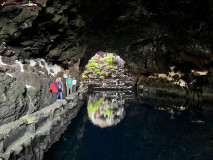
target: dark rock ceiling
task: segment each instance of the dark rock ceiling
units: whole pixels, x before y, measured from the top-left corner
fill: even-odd
[[[8,49],[14,50],[16,58],[24,59],[32,57],[43,57],[47,60],[61,65],[67,68],[81,60],[80,66],[83,68],[89,59],[98,51],[104,51],[115,52],[121,56],[127,63],[126,67],[130,71],[136,74],[168,71],[170,66],[176,66],[176,69],[186,72],[192,69],[207,70],[211,70],[213,63],[212,44],[213,30],[212,26],[213,20],[213,0],[157,0],[95,0],[73,0],[69,1],[55,0],[38,0],[39,7],[35,8],[26,8],[18,6],[6,6],[0,9],[0,28],[1,42],[6,42],[7,49],[1,49],[0,54],[5,54]]]

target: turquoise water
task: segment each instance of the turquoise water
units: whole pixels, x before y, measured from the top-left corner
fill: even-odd
[[[92,94],[88,99],[88,105],[83,107],[79,114],[61,137],[59,141],[54,144],[44,156],[44,160],[181,160],[213,160],[213,132],[212,119],[206,119],[201,115],[196,115],[196,119],[200,118],[199,121],[194,121],[191,113],[185,111],[175,114],[168,110],[160,110],[153,106],[146,104],[135,104],[131,102],[123,95],[119,93],[110,95],[105,93],[100,92],[99,94]],[[91,106],[96,104],[96,108],[91,108]]]

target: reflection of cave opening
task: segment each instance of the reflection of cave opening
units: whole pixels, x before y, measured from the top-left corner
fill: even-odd
[[[84,85],[88,85],[89,89],[93,89],[98,90],[98,89],[105,90],[112,90],[117,89],[121,90],[126,89],[132,89],[132,78],[130,74],[129,73],[125,73],[124,68],[125,62],[121,57],[114,53],[100,52],[98,52],[89,60],[81,77],[81,81]]]
[[[126,112],[125,111],[124,107],[125,101],[125,97],[123,97],[121,96],[125,93],[121,92],[105,91],[102,92],[97,92],[89,95],[88,99],[88,103],[87,108],[89,118],[93,124],[103,128],[111,126],[116,125],[124,118]]]

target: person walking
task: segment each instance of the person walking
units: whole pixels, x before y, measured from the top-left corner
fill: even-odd
[[[68,97],[72,92],[72,84],[73,78],[72,80],[71,75],[68,75],[68,78],[66,80],[67,94]]]
[[[63,83],[61,77],[59,77],[59,88],[61,88],[61,91],[58,92],[58,96],[59,98],[57,99],[61,98],[59,99],[63,99],[63,94],[62,96],[63,90]]]
[[[57,96],[59,91],[61,91],[61,88],[59,88],[59,83],[58,85],[59,79],[58,77],[56,80],[57,81],[55,81],[50,85],[50,89],[52,92],[52,104],[57,100]]]
[[[76,87],[77,81],[74,76],[73,78],[72,87],[73,85],[72,89],[72,93],[75,93],[76,91]]]

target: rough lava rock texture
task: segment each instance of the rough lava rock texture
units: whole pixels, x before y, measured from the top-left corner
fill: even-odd
[[[12,78],[8,76],[3,76],[1,72],[0,77],[0,100],[0,118],[1,122],[0,124],[4,124],[2,123],[13,121],[17,119],[22,115],[26,113],[27,109],[27,107],[25,97],[25,89],[24,84],[15,81],[14,78]]]
[[[15,121],[0,126],[0,140],[1,146],[0,155],[1,159],[8,160],[15,160],[19,159],[30,160],[38,160],[43,159],[44,152],[48,150],[54,142],[58,141],[62,133],[66,130],[68,125],[70,124],[72,119],[76,117],[78,112],[84,103],[84,99],[86,98],[87,88],[81,88],[76,92],[71,95],[72,99],[66,100],[58,100],[53,104],[49,105],[38,111],[31,114],[26,115]]]
[[[43,108],[47,106],[51,103],[52,97],[49,87],[52,82],[55,81],[56,77],[64,75],[64,70],[60,70],[60,66],[52,65],[47,63],[42,59],[33,59],[29,60],[25,59],[23,63],[15,61],[7,61],[7,58],[2,58],[0,64],[0,68],[7,68],[0,71],[0,125],[6,123],[16,120],[25,115],[30,114]],[[56,71],[52,73],[51,70],[52,68]],[[9,57],[10,60],[15,57]]]
[[[212,43],[213,31],[212,27],[213,17],[213,4],[212,0],[201,1],[199,0],[164,0],[160,1],[148,0],[89,0],[85,1],[81,0],[61,1],[63,0],[37,0],[38,7],[34,8],[10,5],[0,8],[0,32],[1,38],[0,55],[7,57],[15,57],[14,59],[24,60],[32,58],[44,58],[46,61],[58,64],[64,68],[70,70],[77,79],[79,75],[83,70],[89,59],[98,51],[116,52],[120,56],[126,61],[126,71],[133,73],[135,86],[145,85],[145,89],[150,86],[157,86],[163,88],[164,84],[168,83],[166,91],[171,92],[168,88],[178,85],[182,87],[179,92],[184,91],[184,96],[194,94],[198,96],[188,96],[197,98],[204,97],[212,97],[213,93],[212,83],[213,71],[213,52]],[[169,74],[171,67],[174,72],[179,72],[184,73],[179,77],[173,77],[173,80],[162,82],[167,78],[152,78],[157,74]],[[194,70],[200,72],[208,72],[204,75],[192,75]],[[181,86],[181,81],[187,85]],[[26,4],[26,0],[21,1]],[[145,91],[142,88],[140,92]]]

